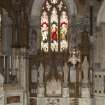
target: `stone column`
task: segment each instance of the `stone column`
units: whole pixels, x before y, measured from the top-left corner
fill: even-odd
[[[91,55],[93,56],[94,53],[94,62],[95,64],[99,61],[98,58],[99,60],[98,55],[98,47],[97,49],[98,45],[98,41],[99,37],[98,36],[98,31],[94,37],[94,41],[93,44],[94,42],[93,47],[94,45],[93,53]]]
[[[28,22],[28,17],[26,13],[24,12],[26,11],[21,11],[20,16],[20,21],[21,25],[20,26],[20,39],[22,39],[18,42],[20,43],[22,47],[28,47],[28,35],[29,31]]]
[[[20,67],[19,63],[20,61],[20,57],[19,53],[20,53],[18,48],[13,48],[12,51],[12,71],[11,71],[13,76],[15,77],[14,83],[15,81],[17,85],[18,90],[19,88],[20,90],[20,74],[19,70],[20,72]]]
[[[102,50],[100,50],[101,58],[102,58],[101,61],[101,68],[104,69],[105,69],[105,23],[102,23],[101,26],[102,38],[102,47],[101,45]],[[102,51],[102,52],[101,53],[101,51]]]
[[[28,68],[29,65],[28,58],[26,54],[26,48],[13,48],[12,57],[12,74],[16,76],[17,83],[15,84],[17,84],[17,88],[18,90],[22,90],[24,95],[24,101],[25,105],[27,105],[28,98],[27,100],[28,96],[27,98],[28,92],[28,70],[29,66]]]
[[[20,85],[22,89],[24,92],[24,101],[25,105],[29,104],[28,103],[28,81],[29,83],[28,78],[28,70],[29,72],[28,68],[29,70],[29,65],[28,58],[26,54],[26,48],[21,48],[20,51]]]
[[[2,53],[7,54],[5,55],[10,55],[11,51],[12,37],[12,21],[10,17],[8,17],[8,14],[4,9],[3,14],[3,18],[2,22],[3,20],[2,31]]]
[[[26,54],[26,49],[24,48],[14,48],[12,54],[12,74],[15,75],[18,83],[17,82],[18,88],[18,89],[27,90],[27,87],[26,89],[27,85],[26,87],[28,81],[27,80],[27,76],[28,66],[28,62]]]
[[[94,45],[96,49],[95,48],[94,55],[95,53],[94,59],[94,63],[100,63],[101,62],[102,48],[102,34],[100,29],[97,33],[95,43]]]
[[[26,49],[25,48],[21,48],[21,52],[19,53],[21,53],[20,58],[20,84],[22,89],[26,91],[27,89],[27,81],[28,83],[27,79],[28,67],[29,69],[28,65],[29,67],[28,62],[28,61],[26,53]]]
[[[1,38],[2,38],[0,43],[1,47],[0,45],[1,49],[0,47],[1,51],[0,50],[1,54],[2,54],[6,56],[6,65],[5,69],[1,69],[4,70],[5,74],[5,82],[9,83],[7,82],[9,82],[9,59],[8,58],[10,57],[7,57],[11,55],[11,51],[12,37],[12,19],[8,16],[8,12],[4,9],[2,11],[2,23],[3,21],[2,28],[2,34]]]
[[[13,43],[12,41],[13,45],[11,45],[15,48],[16,47],[27,48],[28,46],[28,41],[29,29],[28,14],[26,11],[25,5],[25,1],[23,0],[22,1],[16,2],[15,7],[15,17],[13,27],[13,35],[14,33],[13,38]]]

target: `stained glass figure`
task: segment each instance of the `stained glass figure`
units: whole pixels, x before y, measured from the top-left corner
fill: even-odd
[[[66,49],[67,49],[68,45],[67,38],[67,34],[68,24],[68,20],[67,13],[64,11],[62,11],[60,19],[60,51],[62,51]]]
[[[48,52],[48,16],[46,11],[45,10],[42,14],[41,21],[41,36],[42,34],[41,39],[41,49],[45,51],[46,52]]]
[[[51,50],[54,51],[58,51],[58,20],[57,9],[55,8],[52,9],[51,18],[51,32],[50,30],[51,38]]]

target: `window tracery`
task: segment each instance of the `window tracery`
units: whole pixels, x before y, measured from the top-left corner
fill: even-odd
[[[41,21],[41,50],[45,52],[49,52],[51,50],[53,52],[58,52],[58,51],[62,52],[66,50],[67,50],[68,46],[68,39],[67,35],[68,27],[68,19],[67,8],[62,0],[45,0],[45,1],[42,8]]]

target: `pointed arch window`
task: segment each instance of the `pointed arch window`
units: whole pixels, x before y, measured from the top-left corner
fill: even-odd
[[[67,34],[68,28],[68,17],[67,8],[65,4],[62,0],[45,0],[45,1],[42,8],[41,19],[41,50],[45,51],[43,52],[47,52],[51,51],[54,52],[58,52],[58,51],[62,52],[68,49],[68,38]]]
[[[0,7],[0,40],[1,42],[2,34],[2,9]]]

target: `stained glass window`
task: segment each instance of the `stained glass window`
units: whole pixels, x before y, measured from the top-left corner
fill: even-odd
[[[2,32],[1,33],[2,30],[2,13],[1,12],[2,12],[0,8],[0,42],[1,40],[1,38],[2,34],[1,36]]]
[[[62,52],[68,49],[68,39],[67,35],[68,27],[68,19],[67,8],[65,4],[62,0],[45,0],[45,1],[42,8],[41,21],[41,50],[44,50],[42,51],[47,52],[51,50],[53,52],[58,52],[58,51]]]

